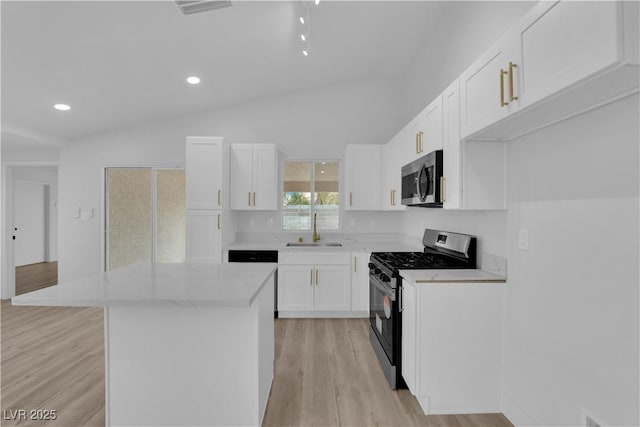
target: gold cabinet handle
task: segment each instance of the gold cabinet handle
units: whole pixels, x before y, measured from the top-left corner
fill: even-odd
[[[349,195],[349,205],[352,206],[352,192],[350,192]]]
[[[310,284],[312,287],[313,283],[313,267],[310,271]]]
[[[251,192],[249,192],[248,195],[248,206],[251,206]]]
[[[219,231],[221,228],[221,214],[218,214],[217,219],[217,227]]]
[[[504,101],[504,75],[508,72],[500,68],[500,106],[503,107],[509,104],[508,103]]]
[[[518,99],[518,97],[514,95],[513,71],[513,68],[517,67],[517,65],[512,63],[513,62],[509,62],[508,76],[509,88],[509,95],[510,101],[513,101]]]
[[[357,272],[357,257],[354,256],[354,272]]]
[[[217,200],[218,206],[221,206],[221,190],[218,190],[217,195]]]
[[[257,193],[253,192],[253,205],[255,208],[256,204],[256,194]]]
[[[418,138],[419,146],[419,153],[422,153],[423,151],[423,146],[422,144],[424,132],[420,131],[419,134]]]
[[[416,150],[416,154],[419,154],[419,144],[418,140],[419,136],[419,133],[416,133],[415,136],[415,142]]]
[[[391,190],[391,205],[394,206],[396,205],[395,200],[395,194],[396,190]]]
[[[441,202],[445,202],[446,201],[445,192],[445,178],[446,177],[442,176],[440,178],[440,200]]]
[[[319,283],[318,274],[318,270],[316,268],[315,273],[315,281],[316,287]]]

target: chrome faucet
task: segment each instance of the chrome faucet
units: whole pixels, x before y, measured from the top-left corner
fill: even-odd
[[[317,227],[316,223],[317,219],[317,213],[314,213],[313,231],[312,240],[314,243],[320,240],[320,236],[318,232],[317,231]]]

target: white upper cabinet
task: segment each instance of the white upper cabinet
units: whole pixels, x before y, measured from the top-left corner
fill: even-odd
[[[461,104],[461,138],[478,139],[510,140],[638,91],[640,75],[638,67],[638,1],[601,1],[587,2],[560,1],[556,2],[541,2],[460,76]]]
[[[521,48],[518,64],[523,64],[523,74],[520,84],[520,95],[523,106],[532,104],[573,84],[622,61],[622,30],[620,9],[623,5],[613,1],[582,2],[562,1],[549,6],[545,4],[538,5],[536,13],[528,15],[519,27],[517,33],[518,43]]]
[[[276,146],[272,144],[232,144],[230,159],[230,202],[232,210],[277,210],[278,195],[277,190],[278,167]]]
[[[404,146],[402,150],[402,163],[403,165],[421,157],[435,150],[442,149],[443,141],[443,130],[442,97],[437,97],[423,110],[418,115],[407,127],[407,132],[403,134]]]
[[[402,182],[401,171],[402,166],[405,164],[405,160],[402,156],[403,152],[402,148],[405,144],[407,132],[403,129],[388,143],[382,146],[381,151],[381,167],[380,180],[381,196],[380,200],[381,204],[380,208],[383,210],[406,210],[406,206],[402,205],[401,200],[401,186]]]
[[[462,185],[462,155],[460,135],[460,111],[459,80],[455,80],[442,94],[443,116],[443,185],[442,183],[443,205],[443,209],[454,209],[462,207],[461,199]]]
[[[442,97],[438,95],[420,114],[421,119],[420,121],[421,125],[419,143],[421,150],[421,154],[424,155],[443,148],[443,120]]]
[[[477,60],[460,76],[461,112],[461,136],[465,137],[487,126],[504,118],[519,108],[518,97],[516,93],[517,75],[517,48],[512,37],[507,34],[498,41]]]
[[[224,189],[226,165],[224,153],[223,137],[186,137],[185,177],[186,183],[186,209],[222,209],[227,200],[226,187]]]
[[[380,157],[381,145],[373,144],[348,144],[345,151],[345,210],[380,210],[380,172],[381,164]]]

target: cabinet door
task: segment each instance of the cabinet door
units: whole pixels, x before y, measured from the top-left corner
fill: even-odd
[[[314,281],[314,269],[312,265],[278,265],[278,311],[313,311]]]
[[[345,209],[350,210],[380,210],[380,145],[363,144],[361,145],[348,145],[345,154],[346,200]]]
[[[460,110],[459,87],[459,81],[457,80],[444,91],[442,96],[443,112],[443,183],[444,197],[443,206],[444,209],[452,209],[461,208],[461,175],[462,157],[460,134]]]
[[[521,84],[522,106],[530,105],[618,62],[622,59],[622,25],[620,21],[623,17],[618,12],[624,2],[610,2],[606,1],[586,2],[561,1],[551,5],[545,4],[538,6],[540,13],[527,15],[528,19],[520,27],[517,35],[521,48],[521,56],[518,64],[524,67]]]
[[[383,145],[381,149],[381,192],[380,205],[382,210],[405,210],[407,207],[401,204],[401,169],[404,164],[401,158],[403,145],[406,142],[402,137],[406,134],[401,131],[388,143]]]
[[[369,253],[361,252],[361,253],[352,253],[351,282],[351,310],[369,312],[369,270],[368,266],[370,254]]]
[[[253,209],[262,210],[277,210],[278,193],[277,188],[278,167],[276,147],[272,144],[253,144],[253,161],[252,204]]]
[[[515,99],[511,100],[509,85],[509,61],[516,62],[518,56],[516,42],[512,34],[508,33],[488,50],[460,76],[461,128],[461,137],[464,138],[506,117],[519,108],[519,101]],[[517,90],[519,71],[519,67],[512,68],[513,83],[514,87],[513,95],[517,97]]]
[[[401,356],[402,364],[402,375],[409,389],[413,395],[417,395],[417,367],[416,363],[417,357],[416,351],[417,351],[416,343],[417,335],[417,309],[416,305],[417,295],[417,290],[413,284],[404,281],[401,292],[402,294],[402,352]]]
[[[419,143],[421,147],[422,154],[427,154],[434,150],[443,149],[443,122],[442,97],[438,96],[435,100],[430,103],[420,114],[421,118],[420,122],[421,126],[420,132]]]
[[[215,137],[187,137],[186,142],[185,174],[186,186],[186,209],[221,209],[222,204],[223,176],[223,139]]]
[[[253,153],[252,144],[232,144],[230,156],[230,208],[236,210],[250,210],[252,207],[252,201],[253,159]]]
[[[315,311],[350,311],[351,305],[350,267],[347,265],[316,265],[314,273],[314,286],[315,290],[314,305]]]
[[[195,261],[221,262],[222,253],[221,216],[221,211],[203,210],[187,210],[186,217],[186,261]]]

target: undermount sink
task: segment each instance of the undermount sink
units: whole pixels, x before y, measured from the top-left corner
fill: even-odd
[[[330,242],[318,242],[314,243],[308,242],[291,242],[286,244],[287,247],[342,247],[342,243]]]

